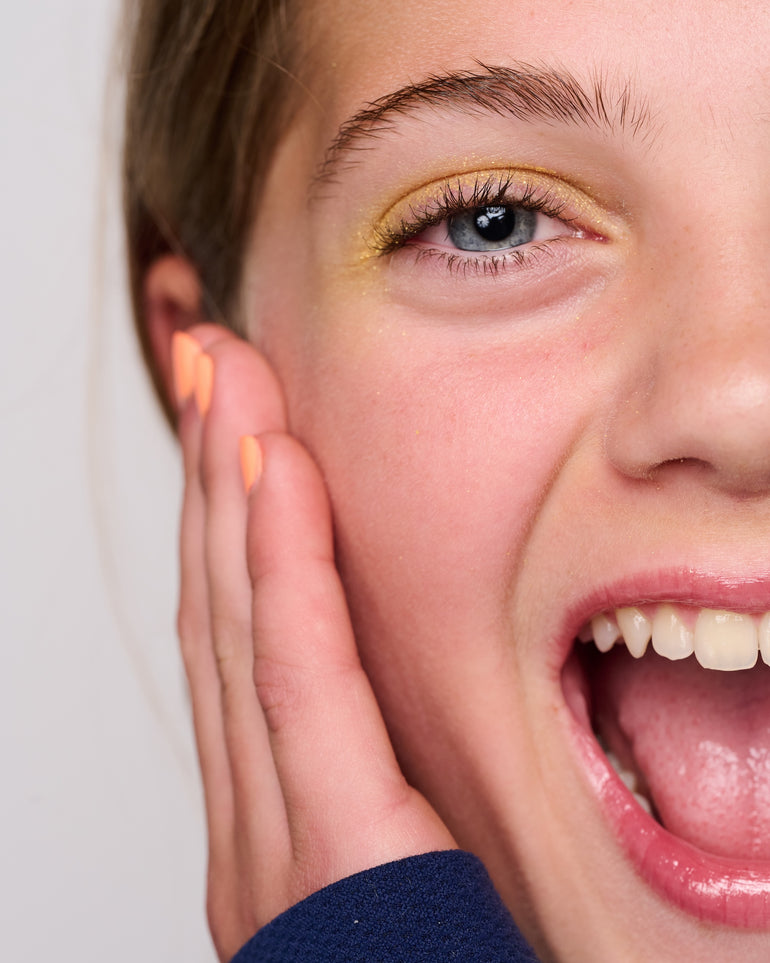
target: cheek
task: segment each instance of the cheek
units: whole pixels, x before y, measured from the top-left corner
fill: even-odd
[[[293,366],[290,395],[293,428],[313,452],[323,470],[333,503],[339,559],[355,614],[359,643],[370,664],[387,665],[387,673],[436,680],[436,662],[444,679],[467,664],[471,647],[476,665],[486,655],[495,663],[513,635],[505,626],[517,572],[526,554],[527,540],[542,505],[584,419],[584,401],[579,390],[582,348],[576,345],[487,344],[480,336],[434,328],[415,330],[390,318],[387,324],[371,326],[365,335],[340,325],[308,340]]]
[[[536,754],[529,740],[533,723],[553,702],[552,680],[531,652],[539,643],[519,616],[517,593],[533,581],[551,591],[551,571],[541,565],[533,533],[543,534],[552,568],[563,558],[562,531],[547,524],[549,500],[574,497],[574,486],[559,483],[606,390],[606,371],[612,367],[612,314],[594,311],[590,329],[577,317],[549,325],[544,334],[505,324],[496,330],[421,323],[362,292],[324,298],[298,282],[275,300],[262,343],[286,390],[292,430],[305,443],[323,470],[333,506],[338,561],[350,606],[358,646],[407,779],[423,791],[458,833],[464,827],[500,827],[494,800],[510,799],[512,787],[504,786],[489,733],[505,731],[506,773],[532,771]],[[480,796],[489,801],[488,812],[479,820]],[[469,800],[469,784],[487,787]]]
[[[568,306],[555,317],[506,319],[504,310],[494,323],[462,324],[437,317],[425,318],[390,304],[383,278],[320,267],[321,258],[286,258],[280,272],[274,250],[255,260],[285,279],[280,289],[266,282],[255,287],[262,295],[251,304],[259,343],[274,366],[286,392],[292,431],[306,444],[324,473],[333,507],[338,560],[347,591],[360,651],[390,722],[414,719],[420,708],[434,717],[466,691],[470,664],[480,685],[498,684],[504,662],[509,696],[527,674],[525,633],[512,624],[513,598],[523,567],[532,579],[532,533],[540,528],[552,491],[568,499],[572,487],[556,485],[587,427],[597,417],[613,362],[614,308],[605,300],[572,312]],[[559,564],[561,530],[546,534],[551,564]]]

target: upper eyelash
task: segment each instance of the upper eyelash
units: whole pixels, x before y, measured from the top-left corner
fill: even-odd
[[[393,252],[427,229],[451,217],[476,208],[498,206],[521,207],[570,223],[572,219],[565,215],[566,203],[543,187],[526,184],[522,187],[521,183],[509,175],[502,180],[498,177],[489,177],[483,180],[476,179],[468,196],[465,192],[466,185],[458,181],[455,185],[448,183],[443,185],[442,192],[422,210],[412,207],[408,216],[402,217],[398,227],[379,226],[375,233],[375,244],[378,254],[385,255]]]

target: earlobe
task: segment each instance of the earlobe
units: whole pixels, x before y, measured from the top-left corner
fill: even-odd
[[[206,320],[202,309],[201,286],[197,272],[190,263],[178,256],[166,255],[153,263],[145,276],[143,292],[144,298],[144,320],[151,350],[159,381],[162,386],[167,403],[174,400],[174,389],[172,363],[172,337],[176,331],[183,331]]]

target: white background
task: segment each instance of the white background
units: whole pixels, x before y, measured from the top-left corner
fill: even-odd
[[[170,963],[210,963],[214,958],[203,919],[204,833],[184,685],[173,632],[176,581],[175,547],[180,470],[173,440],[158,416],[131,336],[122,263],[116,175],[121,98],[114,50],[118,19],[118,0],[41,0],[28,4],[3,1],[0,37],[0,184],[3,344],[0,353],[0,639],[0,958],[18,963],[55,959],[61,963]]]

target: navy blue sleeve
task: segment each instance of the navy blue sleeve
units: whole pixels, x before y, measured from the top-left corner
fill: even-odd
[[[320,890],[267,924],[235,957],[231,963],[410,963],[454,961],[465,963],[537,963],[537,958],[519,932],[478,858],[461,851],[446,851],[412,857],[373,868],[340,881]]]

